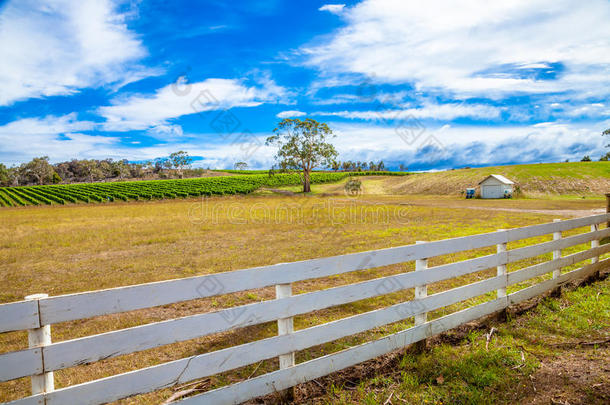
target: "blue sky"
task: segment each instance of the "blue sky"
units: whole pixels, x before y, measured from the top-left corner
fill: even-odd
[[[469,1],[429,1],[367,0],[359,2],[217,1],[20,1],[0,2],[0,162],[12,165],[46,154],[54,163],[74,158],[153,159],[182,149],[197,157],[196,166],[226,169],[243,160],[254,168],[266,168],[273,164],[273,150],[263,144],[281,117],[310,117],[328,123],[337,135],[334,140],[342,160],[381,160],[396,168],[400,163],[417,170],[500,164],[577,160],[587,153],[597,158],[606,151],[601,132],[610,126],[610,3],[606,1],[539,0],[505,2]]]

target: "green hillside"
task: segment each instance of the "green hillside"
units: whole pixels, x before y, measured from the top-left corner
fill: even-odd
[[[601,194],[610,192],[610,162],[568,162],[560,163],[517,165],[453,170],[433,173],[420,173],[398,179],[392,179],[385,185],[389,192],[399,194],[460,194],[465,188],[477,186],[480,181],[490,174],[500,174],[512,180],[525,195],[534,196],[544,194],[571,194],[582,195]]]

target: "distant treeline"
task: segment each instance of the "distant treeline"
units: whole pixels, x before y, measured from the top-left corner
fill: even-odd
[[[368,162],[362,161],[354,161],[348,160],[343,162],[339,161],[333,162],[330,168],[334,171],[342,170],[343,171],[383,171],[386,169],[383,161],[381,160],[377,163],[373,161]],[[407,167],[401,164],[400,167],[400,171],[403,172],[408,170]]]
[[[0,186],[38,185],[49,184],[69,183],[92,182],[133,179],[146,179],[200,177],[209,170],[202,169],[191,169],[192,158],[184,151],[172,153],[168,158],[159,158],[143,162],[134,163],[126,160],[120,160],[106,159],[102,160],[92,159],[73,160],[54,164],[50,164],[48,156],[34,158],[29,162],[16,166],[8,167],[0,162]]]

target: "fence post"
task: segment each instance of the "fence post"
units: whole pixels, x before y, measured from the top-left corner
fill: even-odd
[[[282,318],[277,320],[278,330],[278,335],[283,335],[295,332],[294,331],[293,317],[288,318]],[[279,355],[279,369],[285,369],[295,365],[295,352]],[[276,299],[279,299],[292,296],[292,288],[291,284],[280,284],[276,286]],[[294,386],[279,393],[283,403],[291,403],[294,399]]]
[[[42,347],[52,344],[51,337],[51,329],[50,325],[40,325],[42,327],[28,330],[28,339],[30,348],[39,347],[41,348],[41,356],[43,356],[43,352]],[[51,392],[54,391],[54,379],[53,372],[43,372],[43,374],[31,376],[31,383],[32,395]],[[38,300],[43,298],[47,298],[49,294],[34,294],[25,297],[25,300]],[[38,304],[38,313],[40,308]]]
[[[497,266],[497,277],[504,276],[504,287],[497,289],[497,298],[502,298],[507,296],[507,264],[501,264]],[[507,243],[506,242],[497,244],[497,254],[499,255],[507,252]],[[507,318],[507,310],[506,308],[500,313],[499,317],[504,320],[508,319]],[[496,231],[500,232],[505,231],[505,229],[499,229]]]
[[[420,286],[415,286],[415,299],[421,299],[427,297],[427,285]],[[428,269],[428,258],[420,259],[415,261],[415,271],[422,271]],[[427,321],[427,313],[425,312],[421,314],[415,315],[414,320],[414,325],[417,326],[423,324]],[[426,349],[427,344],[426,339],[424,339],[415,343],[416,352],[421,353]],[[425,241],[416,241],[416,244],[421,244],[426,243]]]
[[[591,243],[591,249],[599,248],[600,244],[600,240],[592,240]],[[593,280],[598,280],[600,275],[599,269],[588,279]],[[591,232],[595,232],[599,231],[599,224],[592,224],[591,227]],[[600,258],[599,256],[594,256],[591,260],[592,265],[593,264],[598,263]]]
[[[607,193],[606,195],[605,193],[607,205],[606,206],[606,213],[610,213],[610,193]],[[607,227],[610,228],[610,219],[607,223]]]
[[[554,269],[552,274],[552,278],[555,279],[559,278],[561,275],[561,267],[557,267],[559,268]],[[561,258],[562,254],[562,250],[553,250],[553,260],[557,260]],[[560,240],[562,237],[562,232],[558,231],[553,233],[553,240]],[[557,297],[561,295],[561,288],[559,286],[552,291],[552,295]],[[561,219],[554,219],[553,221],[554,223],[561,222]]]

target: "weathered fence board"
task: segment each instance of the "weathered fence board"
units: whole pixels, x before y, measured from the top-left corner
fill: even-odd
[[[37,328],[40,327],[38,311],[38,305],[36,301],[22,301],[18,302],[5,304],[0,304],[0,333],[4,332]]]
[[[586,277],[591,274],[600,269],[608,266],[610,259],[603,260],[604,261],[586,265],[579,269],[561,275],[557,278],[550,279],[529,287],[523,289],[508,295],[510,305],[518,303],[535,297],[549,290],[573,280],[579,277]]]
[[[14,379],[42,373],[43,371],[43,365],[40,347],[18,351],[5,353],[0,355],[0,381],[2,382]]]
[[[541,255],[576,245],[583,244],[598,239],[610,236],[610,228],[606,228],[599,231],[586,233],[572,236],[539,244],[513,249],[508,251],[509,262],[516,262],[524,259]]]
[[[600,247],[572,254],[572,255],[565,256],[557,260],[554,260],[533,265],[520,270],[508,273],[508,285],[515,284],[550,272],[558,268],[566,267],[603,254],[610,252],[610,244],[607,244]]]
[[[43,394],[39,394],[37,395],[36,395],[20,399],[6,403],[8,405],[44,405],[45,403],[45,397]]]

